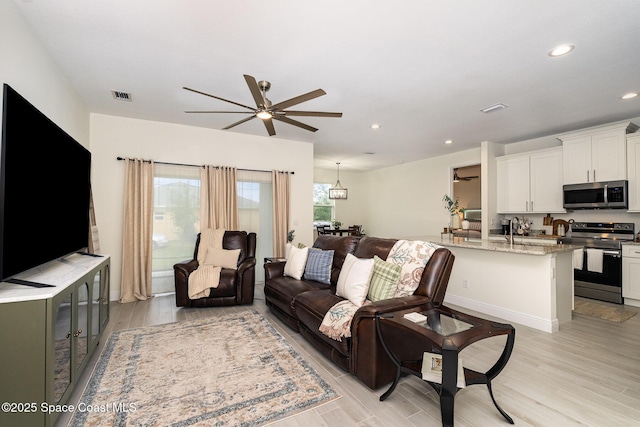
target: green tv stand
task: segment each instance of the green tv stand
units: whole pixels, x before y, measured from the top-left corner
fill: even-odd
[[[65,406],[79,378],[97,347],[101,336],[109,321],[110,256],[92,256],[74,254],[65,258],[49,262],[16,276],[18,283],[0,282],[0,385],[0,404],[0,425],[41,426],[52,426],[60,415],[70,409]],[[33,287],[20,284],[21,280],[53,286]]]

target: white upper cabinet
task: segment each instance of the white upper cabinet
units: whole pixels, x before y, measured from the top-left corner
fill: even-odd
[[[636,135],[629,135],[627,138],[627,151],[628,173],[628,177],[629,185],[628,189],[629,193],[629,211],[640,211],[640,134]]]
[[[627,180],[626,137],[627,133],[635,132],[638,128],[635,124],[626,121],[604,126],[596,127],[559,135],[558,139],[563,142],[563,183],[567,184],[619,180]]]
[[[497,201],[497,213],[553,213],[564,212],[562,205],[562,182],[563,154],[562,147],[497,158],[497,178],[498,182]]]

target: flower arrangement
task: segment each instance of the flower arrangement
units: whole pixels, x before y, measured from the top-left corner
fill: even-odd
[[[295,234],[295,230],[290,230],[287,235],[287,242],[292,242],[294,240]]]
[[[335,229],[339,229],[342,225],[342,222],[338,220],[334,220],[333,219],[332,224]]]

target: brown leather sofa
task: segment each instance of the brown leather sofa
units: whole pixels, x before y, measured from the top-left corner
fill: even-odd
[[[255,269],[256,233],[248,233],[244,231],[225,231],[222,245],[224,249],[240,249],[240,254],[238,258],[238,266],[237,270],[222,268],[220,275],[220,280],[217,288],[212,288],[208,297],[191,300],[188,295],[188,277],[198,266],[197,256],[201,235],[197,235],[193,259],[179,263],[174,265],[174,273],[176,297],[176,306],[193,307],[227,306],[253,303],[255,284]]]
[[[336,284],[347,253],[351,253],[359,258],[371,258],[376,255],[385,260],[397,240],[371,237],[349,236],[342,237],[326,235],[318,236],[313,248],[335,251],[333,261],[330,286],[309,280],[298,280],[283,275],[285,262],[265,263],[265,294],[267,306],[291,328],[301,333],[310,343],[342,369],[353,374],[370,388],[376,389],[394,380],[396,369],[380,344],[375,327],[375,315],[421,306],[429,302],[442,303],[445,294],[455,257],[447,248],[440,248],[436,250],[425,267],[419,286],[412,296],[388,299],[365,305],[359,308],[353,318],[351,326],[351,338],[344,338],[341,342],[331,339],[318,330],[328,310],[343,299],[335,294]]]

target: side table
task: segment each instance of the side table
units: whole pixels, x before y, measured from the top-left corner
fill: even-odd
[[[395,380],[388,389],[380,398],[382,402],[392,393],[399,381],[402,373],[408,373],[423,378],[422,372],[423,356],[425,352],[442,354],[442,370],[441,383],[424,379],[440,396],[442,426],[454,426],[454,397],[458,390],[458,355],[461,350],[478,341],[495,336],[507,335],[506,343],[501,355],[494,365],[484,374],[467,368],[463,368],[465,385],[486,384],[491,398],[496,408],[509,423],[514,424],[513,419],[497,404],[492,391],[491,382],[500,373],[507,363],[512,352],[515,338],[515,329],[511,325],[494,322],[459,312],[442,305],[429,304],[421,307],[376,316],[376,328],[381,344],[397,368]],[[418,320],[409,320],[405,314],[421,318]]]

